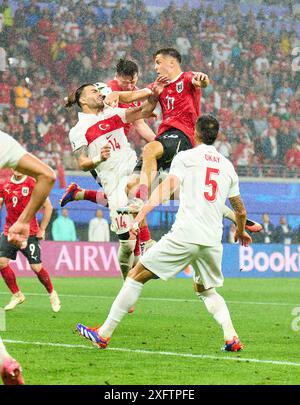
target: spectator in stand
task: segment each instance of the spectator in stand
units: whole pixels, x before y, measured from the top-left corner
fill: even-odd
[[[300,169],[300,138],[298,137],[296,141],[292,146],[286,153],[285,157],[285,161],[288,168],[289,169]]]
[[[0,73],[0,114],[5,109],[9,109],[10,107],[11,101],[11,97],[10,92],[11,94],[11,88],[7,82],[8,74],[7,70],[6,72]]]
[[[230,143],[229,143],[225,134],[220,132],[217,140],[214,145],[218,152],[219,152],[224,156],[227,158],[229,158],[231,154],[232,150],[232,147]]]
[[[260,243],[271,244],[269,243],[274,243],[275,232],[275,228],[273,224],[270,222],[269,215],[267,214],[263,214],[262,219],[262,224],[263,228],[259,233],[255,235],[255,239]]]
[[[52,236],[54,241],[75,241],[77,240],[75,224],[73,220],[69,217],[69,214],[68,209],[63,208],[65,209],[62,209],[61,214],[53,221],[52,228]]]
[[[15,104],[16,108],[20,110],[22,112],[26,112],[29,106],[29,101],[32,96],[32,94],[28,87],[26,82],[25,79],[22,79],[19,85],[14,88]]]
[[[275,230],[274,241],[277,243],[287,244],[288,245],[292,243],[295,236],[294,231],[290,227],[287,222],[286,217],[282,216],[280,218],[280,224]]]
[[[110,236],[109,225],[106,219],[104,218],[103,217],[103,213],[101,209],[96,210],[96,216],[92,219],[91,219],[89,223],[88,234],[88,238],[89,242],[109,242],[110,240]]]

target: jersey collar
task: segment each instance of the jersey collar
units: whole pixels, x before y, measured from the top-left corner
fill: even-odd
[[[169,82],[169,83],[173,83],[177,81],[181,76],[184,72],[181,72],[178,76]]]
[[[15,180],[13,176],[12,176],[10,180],[13,184],[20,184],[24,183],[27,178],[27,176],[26,176],[20,180]]]

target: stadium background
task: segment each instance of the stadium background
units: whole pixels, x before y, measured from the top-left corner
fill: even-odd
[[[67,112],[63,107],[63,96],[83,82],[105,81],[114,77],[115,65],[120,57],[137,61],[140,69],[139,88],[155,80],[152,55],[160,47],[175,46],[183,56],[183,70],[201,70],[209,75],[212,84],[202,92],[202,112],[214,113],[222,125],[216,147],[232,160],[240,176],[242,193],[250,218],[261,221],[263,214],[268,214],[275,228],[279,226],[280,217],[285,216],[292,230],[291,245],[280,244],[275,232],[269,243],[255,234],[253,251],[246,251],[238,246],[225,244],[224,277],[238,277],[227,282],[224,293],[234,311],[249,344],[247,356],[297,361],[297,335],[290,330],[291,310],[298,300],[296,280],[283,280],[282,277],[299,277],[300,263],[298,246],[300,239],[299,173],[300,169],[300,8],[299,1],[254,0],[250,2],[234,0],[177,1],[171,2],[163,0],[127,1],[11,1],[0,0],[0,129],[14,136],[29,150],[58,171],[58,179],[50,197],[55,210],[51,223],[59,213],[58,200],[62,193],[62,186],[75,180],[84,187],[95,188],[94,179],[79,172],[71,153],[67,135],[76,118],[76,112]],[[88,202],[68,204],[69,215],[76,222],[77,242],[60,243],[52,242],[50,222],[44,249],[51,275],[92,276],[91,283],[83,279],[81,284],[65,280],[56,281],[59,289],[71,300],[72,294],[88,294],[99,304],[97,297],[102,287],[105,302],[102,316],[109,307],[105,300],[113,297],[118,290],[118,284],[109,284],[110,280],[99,279],[100,284],[93,283],[94,277],[119,276],[114,261],[115,244],[91,244],[87,242],[88,221],[94,217],[96,207]],[[32,302],[11,314],[7,335],[11,340],[21,329],[25,340],[41,340],[37,330],[47,327],[47,306],[42,301],[40,290],[29,280],[20,280]],[[227,371],[219,366],[219,372],[214,367],[211,379],[209,373],[203,383],[278,383],[299,381],[299,375],[286,369],[286,375],[257,368],[230,370],[231,378],[223,377]],[[149,217],[153,238],[157,240],[173,223],[178,203],[175,201],[154,211]],[[99,307],[90,310],[86,302],[79,311],[76,302],[64,304],[69,328],[79,320],[99,319]],[[66,370],[60,383],[96,383],[86,379],[81,369],[69,371],[69,360],[62,356]],[[191,292],[184,280],[176,280],[184,284],[171,284],[168,294],[170,302],[182,292],[182,302],[188,302]],[[146,313],[177,324],[178,318],[158,305],[154,309],[148,305]],[[58,257],[64,247],[73,252],[57,270],[50,260]],[[149,329],[145,323],[134,340],[127,339],[126,344],[133,348],[144,343],[143,333]],[[198,332],[204,342],[208,334],[212,338],[206,349],[214,354],[213,331],[204,327]],[[54,342],[64,341],[65,323],[60,319],[60,330],[51,331]],[[163,379],[167,383],[200,383],[189,376]],[[158,284],[148,289],[150,295],[164,297],[167,289]],[[129,138],[136,151],[141,152],[143,141],[132,131]],[[39,374],[39,367],[34,365],[35,374],[27,376],[32,383],[44,383]],[[120,361],[116,351],[112,357],[107,363],[111,369],[117,368]],[[173,304],[182,324],[186,320],[184,310],[187,304],[180,304],[180,310]],[[259,343],[253,338],[256,334],[269,348],[270,352],[259,351]],[[18,276],[30,275],[22,260],[18,265]],[[48,360],[54,370],[60,367],[55,353]],[[1,305],[9,297],[3,283],[1,287]],[[30,334],[26,325],[32,321],[30,311],[34,311],[38,307]],[[119,379],[110,375],[112,383],[130,383],[130,378]],[[160,381],[157,376],[143,380],[143,372],[135,382]],[[138,330],[141,315],[137,314],[132,326]],[[49,375],[49,383],[57,383],[57,373]],[[224,243],[227,239],[229,223],[225,221]],[[285,339],[289,339],[289,347],[279,351]],[[129,370],[135,367],[123,352]],[[118,336],[115,344],[124,347],[124,341]],[[1,230],[5,219],[5,208],[1,213]],[[253,306],[255,311],[260,323],[251,317]],[[39,354],[28,348],[28,352],[38,359]],[[158,120],[150,123],[154,130],[158,128]],[[1,172],[1,180],[7,177],[8,172]],[[21,348],[19,358],[26,364]],[[190,268],[182,276],[191,277]],[[104,215],[108,220],[108,210],[103,208]],[[280,332],[275,328],[279,325],[285,325]],[[177,349],[177,342],[167,343]],[[153,346],[161,351],[160,342]],[[251,324],[251,336],[246,335]],[[166,324],[161,329],[168,331]]]

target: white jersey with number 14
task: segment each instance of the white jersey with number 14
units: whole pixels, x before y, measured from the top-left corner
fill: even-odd
[[[216,246],[220,244],[222,238],[223,226],[223,208],[227,198],[240,195],[238,177],[231,162],[218,152],[214,146],[202,144],[191,150],[181,152],[177,154],[172,163],[170,170],[170,174],[179,178],[180,182],[180,204],[176,219],[171,231],[177,239],[186,242],[198,244],[206,246]]]

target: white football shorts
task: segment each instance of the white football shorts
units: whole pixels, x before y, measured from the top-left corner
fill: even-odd
[[[153,246],[140,258],[140,262],[149,270],[163,280],[167,280],[175,276],[182,271],[190,264],[195,271],[194,280],[197,284],[203,285],[205,289],[222,286],[224,280],[221,269],[223,247],[221,243],[216,246],[207,246],[183,242],[176,239],[176,235],[171,232],[167,234],[158,242]]]

